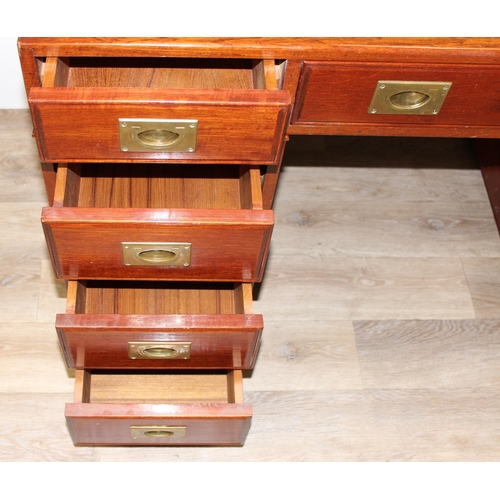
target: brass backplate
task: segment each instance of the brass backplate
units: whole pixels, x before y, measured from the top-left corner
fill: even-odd
[[[142,426],[131,426],[130,429],[132,439],[143,438],[150,438],[171,439],[186,438],[187,428],[186,426],[173,426],[151,425],[146,425]]]
[[[163,360],[168,359],[185,360],[190,358],[191,348],[191,342],[180,342],[161,341],[157,342],[128,342],[128,354],[130,359],[152,359]]]
[[[378,81],[375,90],[372,100],[368,109],[368,114],[394,114],[417,115],[437,115],[440,111],[444,101],[452,85],[451,82],[404,81],[403,81]]]
[[[122,242],[123,264],[129,266],[181,267],[182,266],[186,267],[190,265],[191,253],[191,243],[181,242]]]
[[[185,152],[192,153],[196,152],[198,120],[146,119],[120,118],[118,121],[121,152]]]

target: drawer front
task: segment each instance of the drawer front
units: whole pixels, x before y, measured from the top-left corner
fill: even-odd
[[[196,210],[186,209],[172,210],[73,208],[43,208],[42,221],[47,243],[57,277],[63,279],[139,279],[221,281],[261,281],[273,226],[273,212],[265,210]],[[190,246],[188,263],[179,265],[174,264],[153,258],[157,248],[170,243],[182,248]],[[152,252],[150,262],[133,260],[129,262],[124,254],[126,247],[131,246]]]
[[[498,127],[500,123],[500,89],[497,83],[500,77],[500,68],[486,65],[412,65],[389,63],[382,65],[378,63],[311,63],[305,63],[298,91],[292,120],[294,124],[354,125],[389,126],[420,127],[424,130],[441,129],[446,126],[471,126]],[[399,108],[395,114],[389,114],[378,106],[370,107],[378,82],[416,82],[415,91],[421,91],[420,82],[447,82],[452,84],[445,92],[444,100],[437,114],[433,114],[432,103],[424,115],[418,104],[410,105],[402,112]],[[412,90],[410,86],[401,88],[401,92]],[[389,111],[393,113],[395,108],[391,107]]]
[[[136,161],[166,161],[208,163],[231,163],[236,162],[250,164],[277,163],[280,157],[290,105],[288,94],[283,91],[253,90],[164,90],[141,88],[130,89],[108,88],[97,89],[75,88],[31,88],[29,98],[40,155],[43,162],[106,161],[113,162]],[[185,120],[196,121],[195,141],[186,145],[187,151],[174,151],[181,143],[174,140],[161,140],[161,132],[155,137],[159,120]],[[138,143],[137,135],[131,141],[140,145],[141,151],[134,151],[130,144],[120,140],[123,125],[133,128],[127,121],[132,120],[152,121],[150,141]],[[147,122],[142,130],[148,135]]]
[[[59,314],[56,318],[56,329],[69,367],[80,369],[87,368],[134,369],[251,369],[255,361],[263,327],[262,315],[127,315],[105,314]]]
[[[141,373],[75,370],[75,401],[66,405],[65,413],[71,435],[75,444],[100,445],[242,445],[249,430],[252,414],[251,405],[243,403],[242,371],[217,372],[209,371],[199,374],[188,373],[174,374],[167,372],[145,372]]]
[[[97,404],[71,403],[66,405],[65,413],[70,433],[75,444],[80,445],[111,445],[166,446],[243,445],[250,427],[252,412],[250,404],[173,405],[151,404]]]

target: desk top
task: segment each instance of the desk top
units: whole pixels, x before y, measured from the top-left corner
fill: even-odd
[[[62,57],[67,55],[80,56],[100,55],[105,51],[108,56],[125,56],[140,53],[142,57],[164,55],[167,49],[169,57],[201,57],[206,58],[229,57],[249,57],[290,59],[341,60],[345,59],[354,60],[366,57],[365,52],[369,51],[371,60],[405,60],[410,57],[412,61],[445,61],[454,62],[468,60],[465,56],[473,54],[476,62],[480,60],[500,63],[500,38],[417,38],[413,37],[401,38],[374,37],[358,38],[305,38],[283,37],[248,38],[112,38],[79,38],[49,37],[47,38],[19,38],[19,47],[33,49],[34,55],[55,56]]]
[[[287,132],[291,134],[392,135],[500,138],[500,91],[497,84],[500,78],[500,38],[289,38],[66,38],[19,38],[19,48],[27,92],[41,85],[45,58],[59,58],[66,72],[72,72],[71,63],[64,58],[117,58],[116,66],[124,65],[128,67],[140,58],[158,58],[175,63],[175,58],[202,60],[207,67],[215,59],[265,60],[276,68],[269,80],[277,79],[276,87],[291,101],[291,113]],[[385,86],[385,100],[402,96],[409,99],[423,97],[429,102],[424,106],[405,102],[402,110],[373,104],[379,88],[379,82]],[[385,82],[389,82],[395,88],[388,93],[389,86]],[[195,94],[190,90],[185,90],[190,97]]]

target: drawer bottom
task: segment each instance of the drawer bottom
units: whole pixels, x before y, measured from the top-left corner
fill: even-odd
[[[173,446],[229,445],[238,446],[244,443],[250,426],[252,414],[251,405],[243,403],[242,372],[238,370],[206,373],[140,372],[119,372],[75,370],[75,403],[67,403],[65,414],[72,439],[76,445]]]

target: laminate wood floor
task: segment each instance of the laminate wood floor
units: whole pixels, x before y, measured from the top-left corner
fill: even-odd
[[[54,280],[39,220],[41,207],[47,203],[28,111],[0,111],[0,352],[0,461],[496,461],[500,459],[500,241],[482,179],[467,141],[428,139],[394,139],[295,137],[289,142],[275,205],[276,225],[264,282],[255,289],[255,311],[264,314],[266,326],[256,368],[244,378],[246,401],[253,403],[254,419],[246,445],[240,448],[135,448],[73,447],[64,419],[64,403],[73,400],[73,373],[65,367],[53,325],[55,314],[65,310],[65,286]]]

